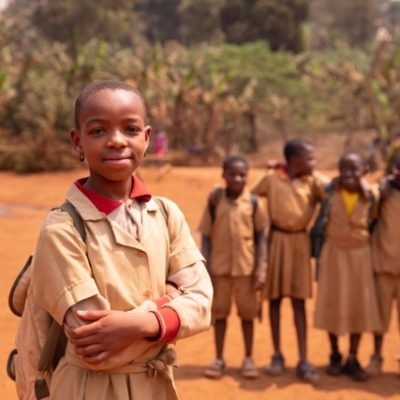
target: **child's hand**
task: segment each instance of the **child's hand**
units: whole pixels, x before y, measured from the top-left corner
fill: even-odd
[[[75,351],[79,355],[89,364],[95,364],[104,361],[123,350],[137,340],[147,337],[155,337],[159,332],[159,324],[155,315],[150,312],[140,312],[132,313],[120,311],[108,310],[92,310],[88,311],[77,311],[77,316],[89,324],[68,331],[71,343],[75,346]]]
[[[255,290],[261,290],[264,286],[266,282],[266,268],[258,268],[255,272],[253,286]]]

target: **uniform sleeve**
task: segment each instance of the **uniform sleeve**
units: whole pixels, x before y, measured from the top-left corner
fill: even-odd
[[[204,259],[191,234],[190,229],[181,211],[175,203],[167,199],[162,199],[168,211],[168,229],[170,241],[170,247],[168,269],[170,274],[176,272],[180,269],[204,260]]]
[[[75,228],[71,218],[60,210],[54,210],[45,220],[40,233],[33,262],[32,275],[32,289],[40,305],[61,325],[68,309],[78,302],[99,294],[95,281],[91,276],[91,269],[86,254],[86,247]]]
[[[264,197],[268,197],[268,183],[271,172],[269,172],[263,176],[257,181],[256,182],[251,189],[251,193]]]
[[[211,306],[213,294],[213,290],[210,278],[203,262],[198,262],[174,273],[168,277],[168,281],[172,282],[178,287],[182,294],[164,305],[161,309],[172,309],[178,315],[180,323],[179,331],[177,331],[175,339],[179,339],[194,335],[209,328],[211,321]]]

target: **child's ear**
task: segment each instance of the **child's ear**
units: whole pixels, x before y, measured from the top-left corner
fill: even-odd
[[[80,135],[77,129],[73,128],[70,131],[70,138],[73,145],[73,148],[76,153],[77,153],[79,157],[83,151],[80,144]]]
[[[148,125],[144,128],[145,142],[145,154],[149,146],[150,142],[150,138],[152,133],[152,129],[150,125]]]

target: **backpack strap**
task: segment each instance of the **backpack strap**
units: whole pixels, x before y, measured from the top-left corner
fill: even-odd
[[[63,328],[53,319],[44,345],[39,359],[38,368],[41,372],[50,371],[54,369],[65,352],[65,348],[67,341]],[[84,242],[86,242],[86,234],[84,221],[75,208],[69,201],[65,201],[64,203],[54,209],[60,209],[68,213],[72,219],[75,227]],[[43,391],[43,383],[40,379],[37,382],[38,387]]]
[[[72,219],[75,227],[80,235],[83,241],[86,242],[86,234],[84,222],[82,218],[73,205],[67,200],[57,208],[60,209],[68,213]]]

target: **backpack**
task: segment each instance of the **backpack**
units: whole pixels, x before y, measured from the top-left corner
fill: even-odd
[[[9,308],[13,313],[21,318],[16,338],[16,348],[10,352],[7,362],[7,375],[16,382],[18,397],[25,400],[39,400],[49,396],[48,386],[53,372],[65,352],[67,340],[62,327],[35,301],[30,284],[32,271],[31,267],[33,258],[31,254],[11,288],[8,300]],[[67,212],[71,217],[75,226],[83,241],[87,240],[83,221],[71,203],[67,201],[57,208]]]
[[[49,388],[52,374],[65,352],[67,341],[63,328],[36,302],[30,284],[32,271],[31,267],[33,258],[31,254],[21,270],[11,288],[8,300],[10,310],[21,319],[16,336],[16,347],[9,354],[6,367],[8,376],[16,382],[18,398],[25,400],[40,400],[49,396]],[[83,220],[71,203],[67,201],[54,209],[60,209],[68,213],[72,219],[74,225],[83,241],[86,242],[86,234]],[[159,208],[165,222],[168,227],[168,213],[166,207],[161,199],[153,197]]]

